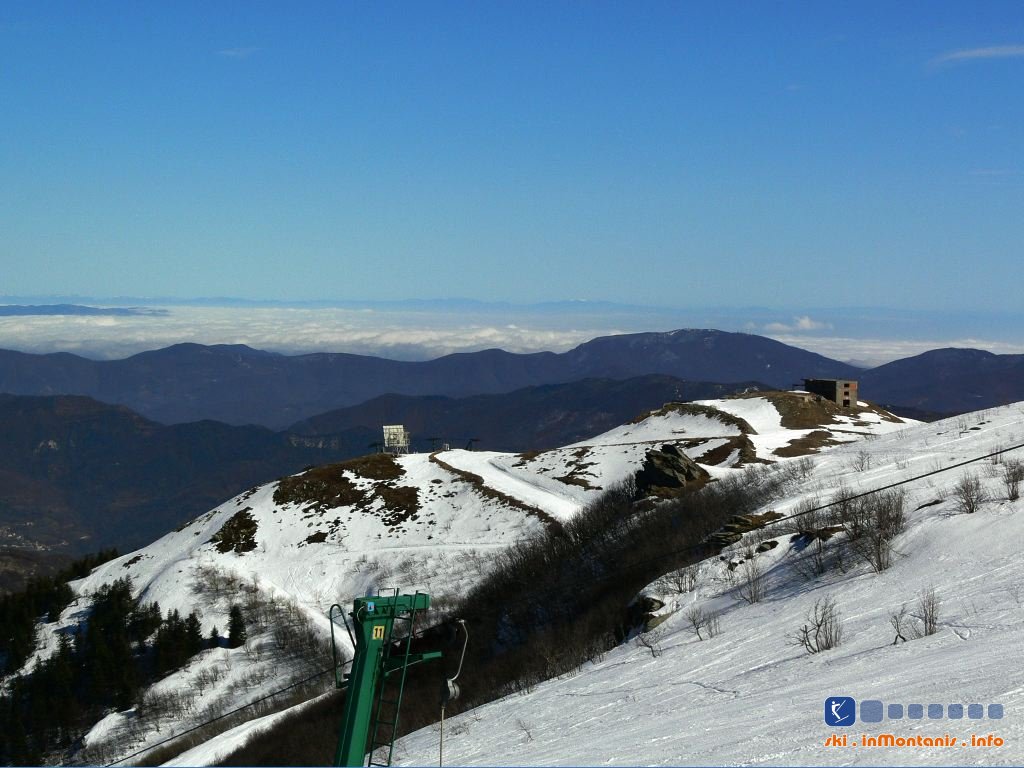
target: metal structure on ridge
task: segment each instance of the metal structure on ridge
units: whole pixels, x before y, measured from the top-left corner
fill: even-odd
[[[385,452],[396,454],[408,454],[410,451],[411,439],[410,433],[404,428],[404,425],[383,425],[383,432],[384,442],[383,447]]]
[[[408,666],[416,663],[441,658],[442,652],[411,653],[414,622],[418,613],[430,607],[429,595],[418,592],[412,595],[399,594],[397,588],[389,595],[355,599],[351,616],[355,630],[354,634],[346,619],[345,624],[354,648],[351,671],[342,678],[338,676],[337,652],[333,635],[335,608],[344,620],[343,608],[336,604],[331,607],[332,644],[335,648],[336,687],[348,687],[334,766],[389,766],[397,733],[399,715]],[[395,639],[396,624],[407,627],[407,631]]]

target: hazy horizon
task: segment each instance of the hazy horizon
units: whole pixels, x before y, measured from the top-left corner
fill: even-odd
[[[573,301],[517,305],[468,299],[413,299],[377,302],[287,302],[245,299],[164,299],[129,297],[102,300],[78,296],[0,297],[0,348],[37,353],[70,352],[95,359],[115,359],[177,343],[240,344],[278,353],[344,352],[418,361],[456,352],[468,352],[497,347],[512,352],[564,351],[598,336],[700,327],[761,335],[832,358],[869,367],[941,347],[970,347],[1001,354],[1024,354],[1024,313],[933,313],[885,308],[800,309],[790,310],[732,307],[676,308]]]

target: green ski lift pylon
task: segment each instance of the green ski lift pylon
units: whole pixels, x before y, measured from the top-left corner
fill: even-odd
[[[457,619],[456,624],[463,629],[464,640],[458,668],[454,676],[445,679],[442,683],[439,738],[439,768],[443,767],[444,726],[445,712],[448,702],[457,699],[460,695],[460,689],[456,681],[461,673],[468,642],[468,632],[463,619]]]
[[[355,632],[346,625],[354,647],[354,656],[350,673],[339,679],[336,671],[336,686],[347,688],[340,736],[334,762],[335,766],[364,766],[369,747],[369,765],[390,765],[407,669],[412,664],[442,657],[441,652],[410,653],[414,622],[417,613],[430,607],[429,595],[417,592],[413,595],[399,594],[396,588],[393,595],[355,599],[351,614]],[[396,622],[408,623],[408,631],[398,642],[400,647],[396,650],[393,638]],[[375,750],[386,750],[385,762],[375,762]],[[333,619],[335,608],[342,612],[341,606],[333,605],[331,610],[333,642]]]

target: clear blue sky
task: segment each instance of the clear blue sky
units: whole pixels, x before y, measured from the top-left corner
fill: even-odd
[[[0,295],[225,296],[280,299],[390,299],[458,296],[519,302],[582,298],[665,305],[888,306],[1019,310],[1024,214],[1024,2],[726,2],[208,3],[5,2],[0,10]]]

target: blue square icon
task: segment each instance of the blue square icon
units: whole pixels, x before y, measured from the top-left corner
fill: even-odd
[[[864,700],[860,702],[860,718],[863,723],[879,723],[883,721],[884,706],[882,701],[878,700]]]
[[[850,697],[844,697],[834,696],[826,699],[824,706],[824,720],[827,725],[834,727],[843,727],[855,725],[856,720],[856,704],[854,699]]]

